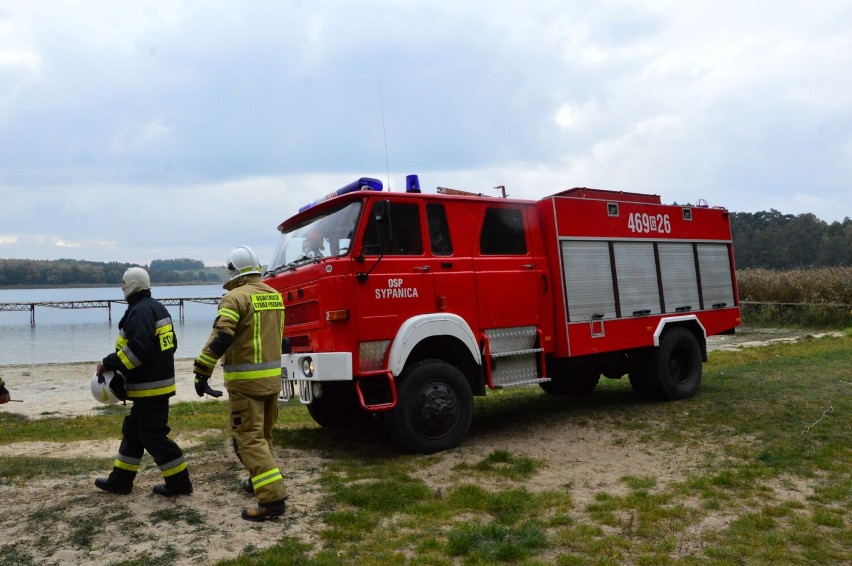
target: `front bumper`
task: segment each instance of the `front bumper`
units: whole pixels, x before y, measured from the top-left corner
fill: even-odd
[[[315,383],[326,381],[353,381],[352,358],[351,352],[312,353],[286,354],[282,355],[282,390],[278,400],[286,402],[297,395],[303,404],[310,404],[313,400]]]

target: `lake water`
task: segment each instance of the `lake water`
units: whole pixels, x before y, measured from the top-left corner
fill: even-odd
[[[101,308],[67,310],[35,306],[35,326],[31,325],[30,311],[18,312],[0,311],[0,365],[79,362],[98,361],[113,350],[119,322],[126,309],[125,304],[111,304],[111,321],[107,309]],[[209,336],[217,309],[216,305],[184,302],[184,321],[180,321],[179,306],[167,306],[172,317],[178,341],[177,358],[195,358]],[[0,303],[60,301],[124,300],[120,286],[99,288],[15,289],[0,289]],[[220,298],[225,292],[220,284],[210,285],[163,286],[152,288],[152,296],[157,299],[178,298]]]

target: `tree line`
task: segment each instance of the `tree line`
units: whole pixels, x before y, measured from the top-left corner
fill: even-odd
[[[69,259],[45,260],[0,259],[0,286],[53,286],[76,285],[120,285],[125,271],[131,267],[143,267],[147,269],[153,285],[175,283],[216,283],[221,281],[220,276],[215,273],[208,272],[201,261],[188,259],[158,260],[152,261],[150,266],[118,262],[97,262]]]
[[[731,222],[735,259],[737,268],[792,269],[810,267],[852,266],[852,221],[848,216],[841,222],[826,223],[810,213],[795,215],[783,214],[775,209],[753,213],[731,213]]]

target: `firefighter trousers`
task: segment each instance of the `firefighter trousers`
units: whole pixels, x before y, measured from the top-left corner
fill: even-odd
[[[180,447],[168,437],[171,429],[168,425],[169,405],[169,397],[134,401],[129,414],[124,420],[122,428],[122,440],[108,481],[124,487],[131,487],[139,468],[145,451],[151,454],[164,477],[165,483],[171,488],[182,491],[191,486],[187,465]]]
[[[254,396],[229,390],[229,397],[231,420],[231,429],[238,457],[249,472],[252,487],[260,505],[273,503],[287,499],[286,487],[280,470],[274,458],[272,450],[272,431],[278,415],[278,394]]]

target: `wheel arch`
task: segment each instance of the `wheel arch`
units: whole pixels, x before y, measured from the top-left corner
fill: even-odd
[[[654,347],[660,347],[660,339],[665,330],[676,327],[681,327],[686,329],[692,333],[699,345],[703,362],[707,362],[707,335],[706,330],[697,316],[693,315],[685,315],[660,319],[654,333]]]
[[[440,359],[452,364],[459,368],[468,380],[475,395],[484,394],[484,384],[481,371],[482,363],[477,341],[469,326],[460,316],[448,314],[427,314],[413,317],[403,323],[389,350],[388,368],[395,377],[399,377],[410,364],[427,359]]]

